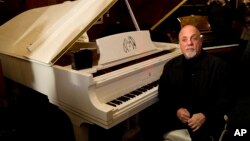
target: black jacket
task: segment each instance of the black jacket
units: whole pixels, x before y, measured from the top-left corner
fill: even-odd
[[[206,124],[208,128],[212,130],[213,126],[219,123],[223,126],[223,116],[227,111],[229,107],[229,102],[232,95],[230,93],[230,87],[231,83],[229,75],[230,75],[227,63],[221,59],[217,57],[211,55],[202,50],[200,56],[196,58],[187,60],[181,55],[171,60],[165,64],[163,72],[159,82],[159,100],[161,112],[168,116],[163,117],[164,126],[171,128],[176,125],[174,123],[179,121],[176,116],[176,110],[182,107],[187,108],[192,114],[197,113],[203,113],[206,117]]]

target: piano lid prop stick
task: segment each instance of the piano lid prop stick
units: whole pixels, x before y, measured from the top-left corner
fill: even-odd
[[[132,10],[130,5],[128,1],[129,0],[125,0],[125,2],[129,11],[131,17],[135,27],[137,31],[140,31],[140,29],[135,17]]]

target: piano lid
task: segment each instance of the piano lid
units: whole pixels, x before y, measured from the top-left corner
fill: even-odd
[[[163,22],[170,16],[180,7],[185,3],[188,1],[186,0],[128,0],[130,4],[136,19],[137,19],[138,23],[138,24],[142,30],[154,30]]]
[[[20,58],[29,60],[29,61],[41,63],[45,65],[53,65],[57,59],[58,59],[71,47],[73,43],[97,21],[117,0],[77,0],[75,1],[68,1],[61,4],[38,8],[32,9],[22,13],[7,22],[0,27],[0,53]]]
[[[165,20],[171,20],[178,10],[183,4],[187,2],[187,0],[124,0],[120,0],[111,8],[110,8],[108,16],[104,16],[105,24],[99,24],[92,26],[90,30],[88,30],[88,34],[90,41],[94,41],[99,38],[106,36],[124,32],[133,31],[137,29],[138,31],[137,25],[138,25],[140,30],[149,30],[153,32],[161,33],[165,32],[161,29],[166,29],[165,24]],[[161,37],[165,39],[159,40],[162,41],[166,41],[165,34]],[[130,6],[125,6],[127,5],[126,1],[128,1]],[[159,41],[153,38],[152,41]],[[171,24],[171,26],[177,26],[172,24]],[[178,20],[175,18],[176,22]],[[132,14],[130,14],[132,10]],[[136,22],[137,24],[135,24],[135,20]]]

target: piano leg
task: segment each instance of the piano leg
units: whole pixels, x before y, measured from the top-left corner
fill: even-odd
[[[139,140],[140,138],[141,129],[139,124],[139,120],[140,120],[139,114],[137,114],[129,118],[115,126],[109,129],[105,129],[97,125],[89,123],[89,122],[76,116],[69,112],[64,111],[68,114],[70,118],[73,125],[75,137],[75,141],[92,141],[103,140],[116,141],[120,140],[124,141]]]
[[[89,139],[89,129],[88,124],[83,124],[83,125],[79,127],[80,126],[74,125],[72,126],[74,126],[74,130],[75,136],[76,141],[88,141]]]
[[[137,114],[124,121],[126,122],[126,126],[127,128],[124,132],[122,136],[122,141],[131,141],[138,140],[140,137],[140,131],[141,133],[140,129],[141,131],[139,124],[139,114]]]
[[[78,117],[74,115],[69,112],[66,112],[70,118],[73,125],[75,137],[75,141],[89,141],[89,125],[90,127],[89,123]]]

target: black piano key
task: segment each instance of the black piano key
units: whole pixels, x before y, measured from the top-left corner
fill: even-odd
[[[155,83],[153,82],[151,83],[149,83],[148,86],[150,86],[154,87],[155,85]]]
[[[157,86],[159,84],[159,80],[152,82],[155,83]]]
[[[158,85],[158,81],[155,81],[151,83],[148,85],[155,87]]]
[[[144,92],[148,91],[146,90],[148,89],[140,88],[136,90]]]
[[[122,103],[122,102],[117,100],[112,100],[111,102],[117,105],[123,104]]]
[[[131,92],[131,94],[138,95],[139,95],[143,93],[140,91],[135,90]]]
[[[130,98],[123,96],[120,97],[116,99],[124,102],[125,102],[129,100]]]
[[[116,107],[116,105],[110,102],[107,103],[105,103],[114,107]]]
[[[150,85],[146,85],[141,88],[148,90],[149,90],[153,88],[154,87]]]
[[[134,95],[130,93],[128,94],[127,94],[124,96],[131,98],[133,98],[137,95]]]
[[[147,86],[153,87],[156,86],[152,83],[148,84]]]

